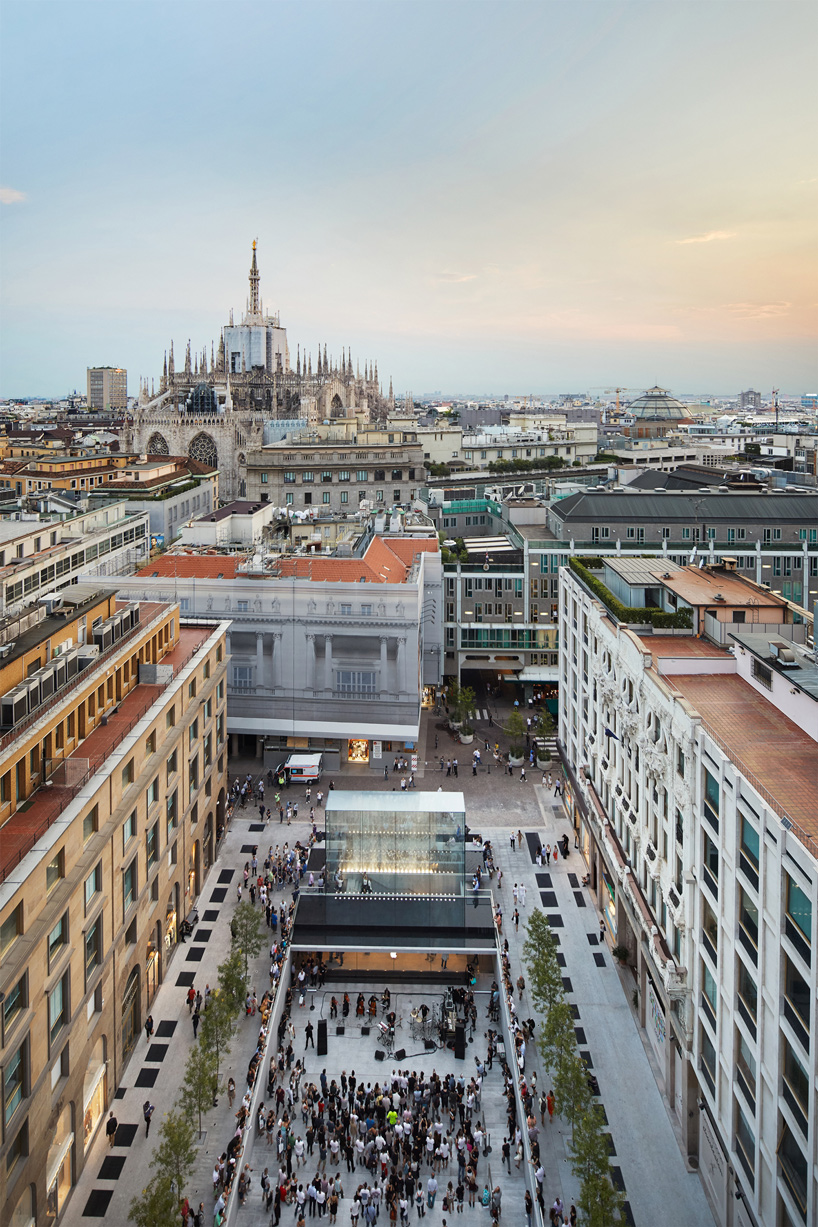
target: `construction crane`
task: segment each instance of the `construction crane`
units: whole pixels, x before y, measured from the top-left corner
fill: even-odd
[[[599,390],[605,395],[611,395],[615,394],[616,398],[616,416],[618,420],[620,410],[620,394],[640,393],[642,389],[623,387],[605,388],[601,386],[596,386],[588,389],[590,390]]]
[[[777,433],[779,420],[779,404],[778,399],[779,389],[772,389],[773,406],[775,411],[775,427]]]

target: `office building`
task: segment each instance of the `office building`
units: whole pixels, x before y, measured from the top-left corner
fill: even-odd
[[[2,745],[0,784],[0,1084],[2,1095],[0,1186],[4,1222],[44,1223],[60,1216],[110,1107],[125,1064],[174,955],[179,926],[194,905],[214,856],[226,802],[226,622],[184,626],[175,605],[121,603],[110,589],[76,584],[29,607],[25,623],[4,624],[0,674]]]
[[[814,1028],[818,894],[818,828],[814,812],[818,770],[818,669],[803,643],[813,628],[797,621],[787,604],[733,571],[733,565],[673,568],[656,559],[574,559],[560,574],[560,751],[568,776],[568,804],[603,924],[631,970],[623,972],[635,993],[635,1011],[685,1157],[697,1167],[719,1227],[813,1223],[818,1213],[818,1188],[812,1159],[816,1143],[815,1091],[818,1057]]]
[[[124,368],[106,367],[87,368],[87,405],[89,410],[127,410],[127,372]]]

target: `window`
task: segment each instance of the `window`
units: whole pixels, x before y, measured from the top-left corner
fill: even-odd
[[[340,614],[343,616],[351,616],[352,612],[352,605],[349,603],[341,603],[340,608]]]
[[[294,484],[296,481],[296,475],[294,471],[285,471],[284,474],[284,480],[283,478],[285,484]]]
[[[741,1107],[737,1101],[736,1106],[736,1151],[745,1173],[751,1185],[755,1184],[755,1137],[748,1121]]]
[[[101,861],[95,867],[86,879],[84,888],[85,908],[87,912],[95,897],[101,891],[102,881]]]
[[[755,1109],[756,1086],[756,1061],[751,1046],[738,1027],[736,1033],[736,1070],[738,1083],[748,1100]]]
[[[167,798],[166,807],[167,834],[169,840],[172,833],[176,828],[178,820],[177,797],[177,790],[174,790],[172,794]]]
[[[718,897],[719,861],[718,847],[704,831],[703,836],[703,860],[704,878],[714,896]]]
[[[398,488],[393,490],[393,502],[398,503],[401,501],[401,490]]]
[[[156,750],[156,732],[152,731],[146,739],[145,746],[146,757],[152,755]]]
[[[150,873],[152,866],[158,862],[159,856],[159,842],[158,823],[156,823],[146,832],[146,853],[147,869]]]
[[[700,1028],[700,1067],[711,1093],[715,1095],[716,1052],[714,1044],[703,1024]]]
[[[332,482],[332,471],[322,471],[320,480],[322,484],[327,484]]]
[[[23,931],[23,924],[22,901],[0,926],[0,956],[4,954]]]
[[[356,473],[356,481],[361,482],[368,482],[368,470],[358,470]]]
[[[294,502],[294,496],[292,492],[285,492],[285,505],[292,506]]]
[[[123,825],[123,852],[132,838],[135,838],[137,825],[137,813],[135,809],[125,821]]]
[[[7,1127],[26,1094],[26,1088],[28,1039],[26,1038],[20,1045],[6,1065],[3,1074],[3,1096],[4,1122]]]
[[[786,910],[785,931],[805,958],[809,962],[812,925],[812,907],[811,900],[793,878],[786,874]]]
[[[64,863],[64,850],[60,850],[53,858],[47,866],[46,873],[46,887],[48,892],[65,876]]]
[[[350,670],[337,670],[336,675],[336,693],[349,696],[357,694],[366,695],[374,695],[376,691],[376,675],[375,671]]]
[[[188,698],[192,699],[196,697],[197,689],[196,679],[195,678],[191,680],[188,686]]]
[[[758,876],[760,843],[759,838],[759,833],[746,816],[740,815],[740,831],[741,835],[739,863],[742,870],[757,891],[759,880]]]
[[[158,777],[156,777],[149,786],[146,793],[146,800],[148,809],[158,801],[159,795]]]
[[[53,989],[48,1000],[49,1035],[52,1046],[69,1020],[69,976],[67,971]]]
[[[98,806],[95,805],[83,820],[83,840],[86,844],[91,837],[98,829]]]
[[[346,470],[342,470],[338,472],[338,482],[350,482],[350,471]]]
[[[705,1013],[713,1028],[716,1029],[718,1002],[718,992],[716,982],[706,963],[702,960],[702,984],[703,994],[702,1003]]]
[[[349,500],[349,491],[340,491],[340,500],[341,504],[347,504]]]
[[[237,613],[245,613],[249,612],[249,600],[237,600]]]
[[[304,496],[304,505],[307,506],[312,505],[312,492],[305,492]]]
[[[189,749],[193,748],[198,739],[199,734],[198,725],[198,720],[193,720],[189,727]]]
[[[322,492],[322,504],[327,505],[331,503],[331,492]]]
[[[68,943],[68,914],[65,913],[50,932],[48,939],[48,956],[49,968],[51,968],[62,949],[66,947]]]
[[[718,950],[718,924],[716,916],[706,899],[703,897],[702,935],[703,945],[716,965],[717,962]]]
[[[101,965],[103,946],[102,940],[103,932],[102,926],[103,922],[101,913],[85,934],[85,960],[86,990],[89,981],[95,970]]]
[[[373,606],[370,604],[361,604],[361,615],[365,617],[369,617],[373,615],[372,614]]]
[[[808,1164],[788,1124],[784,1121],[778,1153],[782,1176],[806,1220],[809,1169]]]
[[[704,815],[714,831],[718,834],[719,828],[720,792],[718,780],[704,767]]]
[[[134,760],[132,759],[122,768],[121,775],[122,790],[124,790],[133,782],[134,776]]]
[[[26,1120],[21,1127],[10,1146],[7,1155],[6,1163],[7,1177],[12,1172],[18,1161],[24,1159],[28,1153],[28,1121]]]
[[[199,766],[198,753],[189,761],[189,792],[192,793],[198,789],[199,783]]]
[[[375,493],[375,502],[384,502],[384,493],[383,489],[378,489]]]
[[[166,719],[166,729],[169,729],[175,726],[175,705],[174,703],[166,714],[165,721]]]
[[[757,907],[748,893],[743,887],[739,886],[738,894],[739,912],[739,940],[750,956],[753,962],[757,964],[758,958],[759,924],[759,915]]]
[[[751,672],[754,679],[761,685],[768,690],[772,690],[772,671],[753,656],[751,664]]]
[[[135,901],[137,897],[137,861],[135,857],[128,866],[123,870],[123,913],[125,913]]]
[[[737,994],[737,1007],[740,1015],[750,1030],[752,1037],[756,1039],[757,1003],[757,986],[749,970],[741,959],[738,959]]]
[[[302,484],[308,484],[314,482],[314,471],[304,471],[302,474]]]
[[[26,977],[24,974],[6,993],[3,1005],[3,1038],[5,1042],[17,1018],[27,1006],[27,984]]]

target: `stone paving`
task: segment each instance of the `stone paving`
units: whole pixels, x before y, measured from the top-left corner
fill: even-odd
[[[639,1226],[706,1227],[713,1222],[698,1176],[686,1170],[669,1114],[658,1090],[629,999],[630,986],[599,942],[599,919],[591,894],[579,885],[585,867],[577,851],[546,870],[533,864],[536,841],[552,844],[569,829],[559,796],[541,786],[541,772],[532,772],[526,783],[485,765],[475,777],[469,764],[472,746],[457,746],[460,768],[456,779],[439,770],[438,756],[455,752],[438,731],[438,750],[434,749],[435,722],[424,712],[419,749],[419,785],[465,792],[469,825],[491,839],[503,878],[497,897],[504,911],[503,936],[508,936],[514,981],[519,973],[526,916],[535,905],[544,908],[559,939],[568,999],[574,1008],[579,1048],[591,1060],[608,1121],[614,1178],[626,1192],[629,1220]],[[237,881],[252,846],[307,838],[306,822],[256,832],[257,810],[238,810],[199,900],[200,921],[192,940],[176,949],[152,1008],[155,1031],[150,1045],[141,1038],[111,1102],[121,1127],[111,1152],[101,1129],[62,1220],[72,1226],[111,1215],[125,1224],[131,1199],[149,1179],[149,1161],[162,1118],[177,1098],[193,1033],[185,998],[190,978],[200,990],[216,981],[216,968],[228,952]],[[500,1076],[496,1062],[484,1093],[483,1108],[492,1136],[492,1150],[478,1176],[502,1184],[505,1222],[522,1225],[523,1173],[503,1173],[500,1152],[503,1129]],[[193,1205],[203,1202],[209,1227],[213,1202],[211,1176],[213,1157],[223,1151],[232,1131],[232,1114],[224,1097],[204,1115],[199,1161],[186,1191]],[[357,1034],[336,1038],[331,1032],[327,1058],[318,1058],[308,1049],[308,1075],[316,1075],[325,1065],[330,1078],[353,1065],[359,1076],[371,1081],[392,1064],[375,1064],[373,1043]],[[540,1142],[546,1174],[547,1206],[559,1192],[567,1207],[578,1192],[567,1155],[568,1126],[557,1118],[541,1128]],[[221,1080],[233,1075],[240,1089],[257,1034],[257,1019],[242,1019]],[[369,788],[389,791],[400,784],[392,771],[388,780],[366,768],[355,768],[332,777],[336,788]],[[257,1182],[239,1218],[255,1224],[270,1221],[259,1209]],[[514,881],[526,887],[519,931],[512,922]],[[452,1062],[469,1076],[475,1050],[484,1056],[485,1042],[479,1026],[465,1063]],[[146,1140],[141,1106],[148,1096],[156,1107],[150,1138]],[[478,723],[474,745],[494,744],[497,729]],[[253,969],[260,994],[267,983],[266,950]],[[443,1211],[440,1195],[429,1224],[455,1221]],[[406,1044],[408,1065],[429,1070],[428,1065]],[[231,779],[254,765],[231,759]],[[452,1055],[439,1051],[430,1055],[440,1071]],[[524,834],[523,848],[510,846],[510,834],[520,829]],[[545,1085],[537,1053],[526,1071],[537,1068],[539,1088]],[[525,993],[520,1007],[525,1016],[534,1012]],[[251,1159],[257,1178],[266,1155]],[[341,1170],[346,1195],[354,1177]],[[281,1221],[289,1224],[292,1208],[283,1208]],[[340,1222],[347,1222],[348,1209],[342,1204]],[[304,1051],[300,1034],[295,1053]]]

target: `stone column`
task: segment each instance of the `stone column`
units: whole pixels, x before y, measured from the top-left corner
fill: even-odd
[[[324,685],[325,692],[331,695],[333,688],[333,671],[332,644],[333,636],[328,633],[325,637]]]
[[[262,631],[256,631],[256,689],[264,689],[264,636]]]
[[[396,690],[399,696],[403,697],[407,691],[407,686],[405,674],[406,660],[405,648],[406,642],[406,637],[398,637],[397,641],[396,682]]]
[[[388,693],[388,637],[384,635],[380,637],[380,674],[379,687],[380,695],[382,699],[386,697]]]
[[[272,655],[271,686],[274,691],[281,685],[281,671],[280,666],[282,631],[275,631],[272,636]],[[309,685],[309,675],[305,680],[305,685]]]
[[[316,669],[315,646],[315,633],[307,633],[306,637],[305,688],[314,694],[316,687]]]

